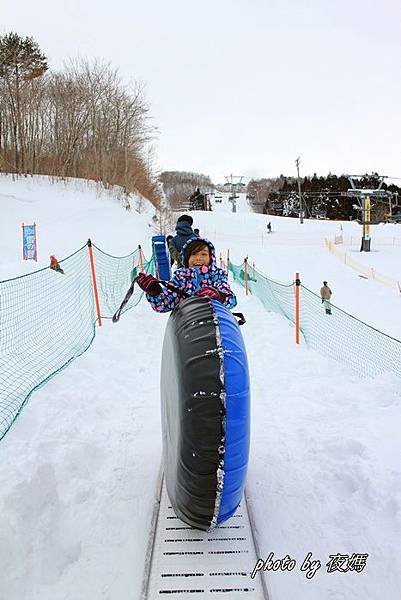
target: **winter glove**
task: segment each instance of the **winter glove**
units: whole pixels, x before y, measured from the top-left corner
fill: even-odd
[[[217,300],[223,303],[227,295],[219,291],[214,288],[208,287],[204,287],[195,294],[198,296],[208,296],[209,298]]]
[[[156,296],[162,292],[162,288],[156,278],[150,274],[140,273],[136,279],[136,281],[140,288],[148,294],[152,296]]]

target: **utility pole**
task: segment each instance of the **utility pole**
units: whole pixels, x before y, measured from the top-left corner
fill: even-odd
[[[389,195],[389,217],[392,218],[392,199]]]
[[[300,157],[298,157],[295,162],[297,169],[298,189],[300,205],[300,224],[303,224],[303,204],[301,187],[300,176],[299,171]]]

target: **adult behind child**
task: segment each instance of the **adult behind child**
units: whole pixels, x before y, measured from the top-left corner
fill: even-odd
[[[181,252],[184,245],[189,239],[197,237],[192,228],[193,218],[189,215],[182,215],[178,218],[175,229],[176,231],[176,236],[172,237],[170,241],[168,246],[171,257],[179,268],[183,266],[181,255]]]

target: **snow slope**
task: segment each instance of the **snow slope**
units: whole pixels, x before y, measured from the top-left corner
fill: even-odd
[[[0,175],[0,280],[36,270],[49,265],[49,256],[54,253],[60,260],[84,245],[89,238],[104,251],[116,255],[126,255],[132,251],[134,245],[148,240],[153,233],[150,226],[155,210],[149,201],[138,196],[130,196],[131,211],[126,211],[119,199],[98,186],[94,182],[70,178],[63,182],[58,182],[53,185],[48,177],[23,177],[13,180],[11,176]],[[33,224],[37,222],[38,262],[30,261],[22,261],[22,223]]]
[[[228,212],[233,213],[233,202],[229,198],[233,195],[229,192],[217,192],[211,196],[211,203],[212,209],[215,213]],[[248,213],[252,211],[246,197],[246,193],[240,192],[242,193],[236,193],[235,204],[235,212],[240,213],[246,212]]]
[[[224,219],[209,218],[208,213],[200,213],[196,217],[200,232],[214,240],[223,254],[230,248],[230,256],[233,263],[240,264],[245,256],[249,256],[250,263],[255,262],[256,267],[271,278],[283,282],[293,282],[296,272],[300,272],[302,284],[318,294],[323,280],[327,280],[333,292],[332,302],[365,322],[394,337],[401,339],[401,320],[398,316],[401,309],[401,295],[372,280],[361,278],[358,273],[340,262],[337,258],[326,249],[324,242],[325,238],[334,240],[334,236],[339,233],[341,225],[345,238],[353,237],[360,240],[362,227],[355,222],[339,222],[315,220],[307,220],[301,225],[297,219],[278,217],[267,215],[239,213],[230,215],[227,212]],[[372,226],[372,253],[359,253],[355,246],[342,248],[357,261],[367,266],[372,266],[385,275],[401,282],[401,225],[382,224]],[[382,245],[382,241],[388,242],[394,240],[399,241],[397,246]],[[272,224],[272,233],[268,235],[266,227],[269,220]]]
[[[157,315],[144,302],[124,315],[118,324],[105,323],[87,352],[33,395],[0,446],[2,461],[0,478],[0,600],[138,600],[154,494],[161,453],[158,378],[163,333],[168,315]],[[266,573],[272,600],[357,600],[398,600],[401,578],[397,558],[401,531],[400,382],[392,375],[366,380],[303,345],[295,347],[293,330],[284,319],[263,309],[259,301],[234,286],[248,323],[242,328],[250,362],[252,394],[252,445],[247,488],[254,508],[262,558],[273,552],[278,559],[288,554],[298,562],[294,571]],[[323,238],[338,232],[338,223],[305,221],[302,227],[296,220],[271,217],[273,234],[265,234],[266,216],[225,211],[193,214],[196,225],[216,243],[218,251],[230,248],[234,263],[249,253],[263,272],[288,283],[299,269],[305,284],[317,292],[324,277],[334,290],[334,302],[399,337],[399,297],[390,290],[360,278],[324,249]],[[1,218],[0,229],[2,273],[12,276],[36,265],[20,261],[20,222],[34,219],[38,224],[45,265],[48,250],[60,255],[71,252],[91,235],[99,246],[113,254],[125,254],[150,237],[149,217],[124,211],[112,198],[98,198],[90,188],[71,194],[64,187],[41,181],[16,182],[0,179]],[[329,554],[369,553],[364,572],[326,573]],[[311,580],[299,569],[308,552],[322,565]],[[385,274],[388,261],[399,262],[398,248],[387,249],[379,268]],[[357,233],[357,226],[351,223],[342,226]]]

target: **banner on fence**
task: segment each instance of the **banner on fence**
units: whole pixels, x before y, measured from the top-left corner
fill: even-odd
[[[22,224],[23,236],[23,260],[33,260],[37,261],[37,250],[36,227],[35,223],[32,225],[28,225]]]

